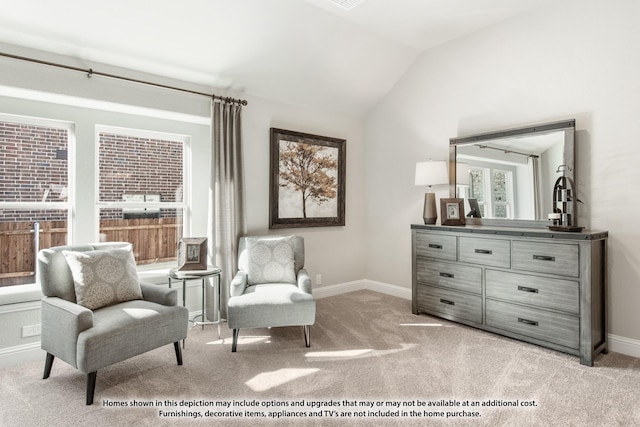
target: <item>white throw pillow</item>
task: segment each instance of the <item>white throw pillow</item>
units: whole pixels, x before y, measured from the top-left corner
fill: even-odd
[[[296,277],[294,265],[294,236],[272,238],[264,237],[253,237],[247,238],[248,265],[248,284],[251,285],[263,283],[296,283]]]
[[[92,310],[130,300],[142,299],[142,294],[138,279],[135,261],[131,245],[123,248],[82,252],[68,251],[62,251],[65,257],[73,275],[76,298],[78,304]]]

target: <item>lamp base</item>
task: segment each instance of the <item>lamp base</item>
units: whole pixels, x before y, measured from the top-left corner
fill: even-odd
[[[427,224],[435,224],[437,220],[437,213],[436,204],[435,193],[430,192],[425,194],[425,198],[423,215],[424,223]]]

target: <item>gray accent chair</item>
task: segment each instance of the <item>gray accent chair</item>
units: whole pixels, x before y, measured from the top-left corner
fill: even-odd
[[[186,338],[188,326],[188,309],[177,304],[177,291],[150,284],[140,283],[143,299],[124,302],[93,310],[77,304],[72,273],[62,251],[66,250],[82,252],[126,247],[129,243],[121,242],[70,246],[60,246],[42,250],[38,254],[37,276],[43,292],[41,326],[41,348],[47,352],[43,378],[47,379],[50,375],[54,357],[59,358],[87,375],[86,404],[90,406],[93,402],[97,371],[105,367],[168,344],[173,343],[178,365],[182,365],[182,354],[179,343]],[[137,312],[145,314],[140,316],[130,315]]]
[[[310,347],[310,327],[315,321],[316,304],[312,294],[312,282],[307,272],[304,268],[305,259],[304,246],[304,238],[295,235],[294,246],[294,269],[296,276],[296,284],[284,283],[263,283],[248,285],[248,277],[249,263],[247,247],[247,237],[240,237],[238,247],[238,271],[230,284],[230,297],[227,304],[227,319],[229,328],[233,329],[232,352],[236,352],[239,334],[239,330],[245,328],[259,328],[297,326],[302,326],[305,343],[306,347]],[[283,236],[264,236],[263,239],[277,238]]]

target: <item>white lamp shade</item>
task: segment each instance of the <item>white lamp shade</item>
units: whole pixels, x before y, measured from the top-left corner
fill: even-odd
[[[456,185],[469,185],[469,165],[465,163],[456,163]]]
[[[446,161],[428,161],[426,162],[420,162],[416,163],[415,178],[415,186],[427,186],[448,184],[449,182],[447,163]]]

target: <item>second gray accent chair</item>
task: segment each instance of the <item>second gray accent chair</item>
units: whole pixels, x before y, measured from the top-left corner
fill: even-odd
[[[310,328],[315,322],[316,303],[312,293],[312,282],[304,266],[305,262],[304,239],[300,236],[249,236],[240,238],[238,248],[238,271],[230,284],[230,296],[227,306],[227,315],[228,325],[233,331],[232,352],[236,352],[240,329],[277,327],[298,326],[302,327],[306,347],[310,347]]]
[[[47,353],[43,378],[49,378],[54,359],[59,358],[87,375],[86,405],[93,403],[97,371],[105,367],[168,344],[173,342],[178,366],[182,364],[182,353],[178,341],[186,339],[188,326],[188,309],[177,304],[177,291],[150,284],[140,283],[139,294],[124,302],[112,303],[103,307],[91,309],[77,303],[73,273],[64,252],[69,250],[78,257],[98,251],[116,250],[128,247],[128,243],[117,242],[54,247],[40,251],[38,255],[38,279],[44,295],[42,301],[41,346]],[[107,265],[106,273],[115,278],[122,267]],[[93,295],[98,301],[103,295]],[[92,295],[86,295],[87,302]]]

